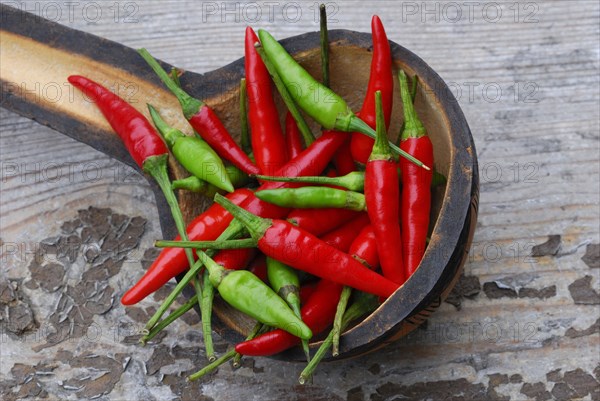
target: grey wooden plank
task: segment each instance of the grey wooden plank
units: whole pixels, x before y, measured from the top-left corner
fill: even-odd
[[[139,274],[141,255],[160,234],[150,189],[139,174],[79,143],[4,110],[0,110],[0,158],[2,165],[0,208],[2,251],[1,283],[18,281],[23,303],[28,303],[42,329],[69,285],[75,286],[86,264],[81,253],[75,262],[57,261],[69,269],[62,288],[55,292],[45,291],[34,274],[32,249],[45,238],[61,235],[62,222],[74,220],[78,209],[96,206],[129,216],[141,216],[148,221],[138,249],[124,261],[120,273],[107,280],[116,301],[108,313],[94,315],[93,321],[106,329],[96,341],[82,336],[36,351],[44,339],[27,342],[3,329],[0,355],[3,395],[34,394],[38,386],[55,398],[76,399],[105,389],[111,399],[211,397],[217,399],[389,399],[401,394],[410,399],[438,399],[462,395],[466,399],[595,399],[600,378],[598,312],[593,295],[600,281],[600,271],[582,260],[588,245],[600,243],[598,211],[600,167],[598,163],[600,122],[599,101],[599,7],[596,1],[518,2],[482,2],[473,8],[472,21],[467,20],[468,6],[460,2],[376,2],[347,1],[331,3],[338,10],[330,27],[369,31],[369,15],[375,12],[383,17],[389,37],[418,53],[461,93],[459,100],[471,126],[479,154],[482,179],[479,223],[465,274],[476,276],[482,288],[472,299],[462,299],[461,311],[446,303],[433,315],[428,324],[392,346],[359,359],[323,365],[310,388],[294,387],[299,365],[258,358],[246,360],[239,371],[224,366],[217,375],[191,386],[176,374],[203,365],[198,327],[180,321],[160,343],[143,348],[126,343],[127,330],[115,330],[120,325],[140,325],[146,308],[156,305],[156,300],[146,300],[136,314],[118,305],[118,297]],[[77,4],[71,21],[64,4],[50,1],[2,2],[25,7],[51,19],[54,3],[63,11],[58,22],[135,47],[147,47],[158,57],[192,71],[206,72],[243,56],[244,3],[226,3],[232,13],[223,14],[223,3],[180,1],[93,2]],[[280,38],[318,29],[310,1],[298,1],[302,16],[294,23],[290,3],[275,5],[273,22],[264,15],[253,26],[267,28]],[[113,359],[118,366],[131,358],[127,368],[106,383],[68,380],[94,372],[86,351]],[[559,255],[530,258],[531,246],[545,242],[552,233],[562,235]],[[35,375],[25,384],[26,369],[18,363],[43,370],[55,365],[52,376]],[[54,181],[49,178],[73,165],[74,174]],[[93,164],[98,180],[82,175],[87,162]],[[457,3],[464,17],[454,24],[453,6]],[[126,22],[125,15],[133,10],[136,21]],[[493,23],[497,3],[503,15]],[[496,99],[493,88],[500,88],[503,95]],[[85,389],[67,390],[81,382]],[[96,5],[103,11],[100,18],[95,17]],[[98,366],[114,366],[104,358]],[[518,86],[521,96],[515,99],[514,86]],[[55,262],[50,254],[43,265]]]

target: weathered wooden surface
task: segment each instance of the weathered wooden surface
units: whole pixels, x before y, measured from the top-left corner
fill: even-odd
[[[2,169],[0,200],[1,255],[0,282],[0,390],[3,399],[86,399],[99,395],[101,399],[308,399],[396,399],[535,400],[600,399],[599,228],[599,93],[599,9],[597,1],[472,3],[452,2],[347,2],[329,3],[336,12],[331,27],[369,31],[369,14],[381,14],[391,39],[418,53],[452,86],[469,121],[477,146],[482,180],[479,223],[465,277],[452,300],[433,315],[427,326],[388,348],[360,359],[322,365],[311,386],[295,385],[301,365],[248,357],[237,372],[227,366],[196,384],[185,383],[184,374],[203,365],[201,337],[196,316],[191,315],[168,330],[168,334],[145,348],[135,345],[135,333],[157,301],[150,298],[136,308],[124,309],[117,300],[139,273],[140,261],[151,258],[151,242],[159,236],[158,218],[149,186],[137,172],[53,131],[0,109],[0,158]],[[158,57],[192,71],[209,71],[243,56],[243,30],[247,24],[268,28],[279,38],[317,29],[313,2],[244,4],[213,2],[101,2],[72,5],[51,1],[7,2],[67,25],[136,47],[147,47]],[[217,341],[217,349],[222,352],[227,344]]]

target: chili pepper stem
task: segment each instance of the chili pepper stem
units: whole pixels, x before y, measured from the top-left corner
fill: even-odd
[[[180,76],[181,75],[179,74],[184,73],[177,68],[175,67],[172,67],[170,73],[170,77],[173,82],[180,88],[181,88]]]
[[[369,160],[389,160],[392,156],[391,150],[387,138],[387,134],[385,126],[385,121],[384,117],[383,112],[379,112],[382,108],[382,95],[380,91],[376,91],[375,94],[377,108],[376,119],[376,137]]]
[[[328,37],[327,18],[326,5],[321,3],[319,7],[320,25],[320,33],[321,55],[322,80],[324,85],[328,87],[330,86],[329,71],[329,44]]]
[[[154,124],[157,128],[159,132],[163,137],[169,148],[173,147],[177,139],[184,136],[182,132],[177,129],[170,127],[162,118],[158,112],[151,104],[147,104],[148,109]]]
[[[418,138],[426,135],[426,131],[417,115],[412,102],[412,97],[408,86],[406,73],[402,70],[400,70],[399,75],[401,94],[404,113],[404,128],[402,132],[401,140],[405,140],[409,138]]]
[[[210,281],[209,273],[205,270],[203,274],[203,282],[202,297],[200,303],[202,314],[202,323],[203,335],[206,357],[211,362],[216,359],[213,343],[211,322],[212,316],[212,310],[214,294],[214,288]],[[196,288],[200,287],[200,280],[198,279],[193,283]]]
[[[197,380],[206,375],[214,371],[220,366],[228,361],[234,357],[236,353],[235,349],[231,349],[226,353],[203,368],[195,373],[187,377],[187,381],[192,381]]]
[[[417,75],[415,75],[412,81],[412,85],[410,95],[412,104],[414,105],[418,85],[418,81],[419,79]],[[396,142],[398,144],[400,144],[402,140],[402,135],[404,131],[405,127],[406,121],[403,121],[399,130],[398,135]]]
[[[346,310],[342,319],[341,330],[345,330],[352,321],[373,310],[378,306],[377,297],[370,294],[360,292],[353,304]],[[332,345],[333,341],[333,331],[330,331],[329,335],[325,339],[311,360],[301,373],[298,380],[300,384],[305,384],[311,379],[314,371],[319,363],[325,356],[327,352]]]
[[[245,153],[250,154],[252,153],[248,120],[247,103],[247,92],[246,79],[242,78],[240,81],[240,124],[241,134],[240,138],[241,146]]]
[[[194,176],[190,176],[185,178],[177,180],[172,181],[171,186],[173,190],[180,189],[186,190],[191,192],[200,193],[205,194],[203,193],[208,192],[210,185],[205,181],[198,178]],[[214,193],[210,197],[214,197]]]
[[[261,218],[249,212],[234,204],[226,198],[219,194],[215,194],[214,201],[223,207],[228,211],[247,228],[250,234],[255,241],[262,237],[264,233],[271,225],[271,220]]]
[[[198,295],[196,294],[185,303],[170,314],[166,318],[162,320],[156,325],[146,334],[140,339],[140,343],[144,345],[158,334],[162,330],[168,326],[185,313],[194,307],[194,306],[198,301]]]
[[[163,302],[159,308],[147,323],[144,330],[151,330],[159,321],[162,316],[173,302],[175,299],[183,290],[191,280],[195,278],[197,273],[199,272],[203,265],[201,261],[197,261],[188,271],[184,277],[176,286],[169,295]],[[201,299],[202,294],[198,294],[198,298]]]
[[[239,362],[241,355],[235,352],[235,349],[232,349],[199,371],[187,377],[187,381],[193,381],[199,379],[207,374],[212,372],[217,368],[229,360],[233,358],[233,367],[235,368],[239,367]],[[246,338],[246,340],[250,340],[257,336],[261,331],[264,327],[263,323],[257,322],[253,329],[250,333]]]
[[[273,176],[257,175],[253,177],[263,181],[288,182],[313,183],[313,184],[330,185],[339,186],[352,191],[364,191],[364,172],[355,171],[339,177],[315,176],[286,177],[284,176]]]
[[[350,296],[352,293],[351,287],[345,286],[340,296],[340,299],[337,306],[336,313],[334,320],[332,332],[333,333],[332,346],[332,355],[335,357],[339,355],[339,342],[342,329],[342,320],[346,310]]]
[[[346,128],[347,131],[354,132],[359,132],[373,139],[376,139],[376,132],[366,123],[357,116],[353,115],[351,118]],[[431,168],[401,149],[393,143],[388,143],[393,152],[405,158],[411,162],[429,171]]]
[[[254,338],[259,334],[262,332],[263,328],[265,328],[265,325],[260,322],[257,322],[251,331],[246,338],[246,340],[250,340]],[[242,355],[238,353],[236,353],[233,359],[233,363],[232,363],[234,368],[239,368]]]
[[[199,259],[204,265],[208,271],[209,275],[210,282],[214,287],[218,287],[220,283],[224,277],[227,273],[225,268],[224,268],[218,264],[213,260],[204,252],[198,250],[197,254]]]
[[[169,206],[179,234],[182,239],[188,240],[186,228],[178,202],[173,191],[167,171],[167,162],[168,154],[164,155],[154,156],[149,157],[144,161],[143,166],[144,171],[153,176],[161,189]],[[185,252],[190,267],[194,265],[195,260],[191,249],[186,249]],[[159,320],[162,314],[156,319],[151,319],[147,324],[145,329],[150,330]],[[199,299],[202,295],[201,292],[196,292]]]
[[[197,249],[234,249],[251,248],[256,246],[256,241],[251,238],[249,239],[230,240],[220,241],[180,241],[160,240],[155,242],[155,247],[160,248],[170,248],[175,247],[188,249],[192,248]]]
[[[167,171],[167,162],[168,154],[163,155],[149,157],[144,161],[143,168],[144,171],[153,177],[161,189],[170,208],[176,227],[182,239],[187,239],[186,227],[184,221],[178,202],[172,189],[170,180]],[[194,263],[194,259],[192,251],[186,251],[186,253],[190,266]]]
[[[168,74],[152,56],[146,49],[142,48],[137,51],[144,59],[165,85],[177,98],[181,105],[184,116],[188,119],[197,113],[205,104],[201,101],[192,97],[179,87],[171,78]]]
[[[263,61],[272,79],[286,106],[294,118],[305,142],[305,146],[307,147],[314,142],[315,138],[304,118],[278,73],[259,42],[256,42],[255,47],[257,52]]]

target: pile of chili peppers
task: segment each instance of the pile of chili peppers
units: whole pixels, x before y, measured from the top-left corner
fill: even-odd
[[[156,241],[156,246],[164,248],[149,269],[121,298],[124,306],[137,303],[177,276],[185,274],[145,327],[142,340],[143,344],[196,304],[200,307],[206,354],[210,363],[189,378],[200,378],[232,358],[235,367],[242,355],[267,356],[301,344],[309,363],[300,376],[301,383],[308,381],[318,363],[331,349],[334,356],[339,353],[340,335],[347,326],[376,309],[380,303],[393,294],[416,271],[426,249],[433,180],[433,146],[413,106],[417,85],[416,76],[410,89],[406,74],[401,69],[398,74],[404,119],[397,144],[388,141],[394,90],[394,71],[389,43],[379,16],[372,17],[373,51],[370,76],[362,108],[355,115],[344,100],[329,88],[329,56],[325,8],[321,6],[322,83],[307,73],[268,32],[245,29],[245,78],[240,81],[240,142],[239,146],[211,107],[186,93],[179,84],[179,70],[168,72],[143,48],[138,52],[181,104],[182,113],[195,133],[188,135],[170,126],[162,119],[158,105],[147,105],[156,130],[143,114],[92,79],[74,75],[68,80],[94,102],[123,141],[137,165],[156,179],[169,203],[179,234],[173,241]],[[217,359],[212,344],[211,314],[215,291],[226,302],[257,322],[245,340]],[[194,191],[215,199],[215,203],[185,227],[174,190]],[[191,176],[171,182],[167,173],[167,157],[174,157]],[[188,284],[194,287],[196,295],[165,317],[173,302]],[[309,339],[330,329],[319,349],[311,356]],[[301,111],[323,126],[320,135],[314,136]],[[275,97],[280,96],[289,110],[284,117],[278,114]]]

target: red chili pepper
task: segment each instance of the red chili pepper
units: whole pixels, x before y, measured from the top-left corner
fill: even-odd
[[[389,42],[383,25],[379,17],[374,15],[371,22],[373,47],[373,53],[368,87],[363,104],[358,116],[368,124],[371,128],[375,128],[376,117],[374,96],[376,91],[381,91],[382,95],[385,119],[387,129],[390,123],[393,99],[393,77],[391,52]],[[359,133],[353,133],[351,141],[351,150],[353,158],[358,162],[365,164],[369,158],[374,142],[374,140]]]
[[[258,277],[264,282],[268,282],[266,259],[265,254],[259,253],[250,264],[248,270],[254,274]]]
[[[260,170],[249,158],[237,144],[212,109],[204,104],[195,114],[188,118],[189,123],[212,148],[222,157],[230,162],[241,170],[248,174],[257,174]]]
[[[239,249],[228,249],[219,251],[213,258],[216,263],[228,269],[232,270],[236,270],[247,269],[251,260],[253,259],[256,254],[256,248],[241,248]]]
[[[250,120],[252,149],[257,165],[264,172],[269,171],[274,172],[283,166],[287,161],[286,143],[279,121],[279,115],[273,99],[270,76],[261,58],[258,54],[254,45],[260,40],[251,27],[247,27],[245,38],[245,68]]]
[[[303,140],[301,134],[299,130],[296,122],[289,110],[286,116],[285,127],[285,136],[288,158],[292,159],[302,152],[303,148]]]
[[[402,197],[401,202],[403,246],[404,262],[408,277],[417,269],[425,252],[431,203],[431,183],[433,176],[433,172],[418,168],[414,169],[410,164],[400,161],[400,165],[403,181]],[[429,166],[433,166],[434,161],[433,152],[433,145],[415,111],[411,100],[405,72],[400,71],[400,83],[405,119],[405,126],[402,136],[400,147]]]
[[[355,259],[343,252],[327,244],[318,238],[306,231],[293,225],[287,221],[275,219],[271,220],[258,217],[233,204],[217,193],[214,200],[230,211],[249,231],[261,252],[289,266],[305,272],[355,288],[362,291],[385,297],[389,296],[397,289],[398,285],[382,276],[368,269]]]
[[[330,131],[324,133],[296,157],[292,159],[282,167],[279,171],[275,172],[275,176],[285,176],[290,177],[318,175],[325,169],[335,153],[347,137],[347,133]],[[277,182],[266,182],[259,189],[270,189],[283,187],[285,183]]]
[[[328,244],[344,252],[348,252],[352,243],[363,228],[369,225],[369,218],[366,212],[361,212],[358,216],[332,231],[319,238]]]
[[[367,209],[377,240],[377,245],[380,262],[384,276],[398,284],[404,283],[406,276],[403,266],[402,243],[399,219],[399,202],[400,196],[399,191],[397,165],[392,156],[387,140],[384,118],[381,107],[381,95],[378,90],[376,94],[377,106],[377,138],[366,166],[365,177],[365,187],[364,191]]]
[[[161,80],[177,98],[181,104],[184,116],[199,135],[223,158],[229,161],[241,170],[249,174],[259,174],[260,170],[250,159],[237,144],[233,139],[221,121],[210,107],[201,101],[192,97],[175,84],[166,72],[148,52],[145,48],[138,51]]]
[[[180,248],[164,248],[149,268],[137,283],[124,294],[121,300],[123,305],[133,305],[160,288],[171,279],[187,269],[189,265],[185,252]],[[203,213],[194,219],[188,226],[186,230],[189,238],[195,240],[215,240],[227,227],[233,221],[233,216],[218,204],[213,204]],[[236,204],[241,204],[248,196],[252,195],[252,191],[245,189],[238,189],[226,197]],[[176,240],[181,239],[177,235]]]
[[[168,149],[154,128],[146,118],[136,109],[118,96],[99,84],[85,77],[76,75],[68,76],[68,81],[92,99],[110,124],[122,140],[130,154],[139,167],[143,169],[143,165],[148,157],[168,154]]]
[[[311,330],[315,334],[323,331],[330,325],[335,315],[337,305],[342,288],[342,286],[329,280],[321,280],[313,293],[301,309],[301,314],[302,320]],[[242,355],[257,356],[263,356],[274,355],[300,343],[300,339],[280,329],[278,329],[263,334],[251,340],[245,341],[236,345],[235,350]]]
[[[377,251],[377,242],[373,228],[370,224],[365,226],[352,243],[349,249],[348,253],[355,258],[368,267],[374,270],[379,266],[379,259]]]
[[[347,174],[356,170],[353,157],[351,151],[351,137],[349,137],[339,149],[334,157],[334,164],[336,168],[338,175],[342,176]],[[368,139],[372,141],[369,137]]]
[[[295,209],[291,211],[287,218],[287,220],[309,232],[314,235],[319,237],[336,228],[351,219],[355,218],[360,212],[353,211],[348,209],[332,208],[322,208],[320,209]]]
[[[315,291],[317,287],[317,283],[313,282],[308,284],[301,286],[300,290],[300,294],[301,304],[304,305],[314,292]]]

